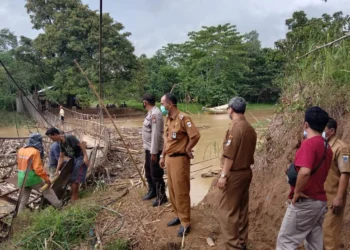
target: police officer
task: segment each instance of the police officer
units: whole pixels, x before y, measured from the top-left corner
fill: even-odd
[[[349,147],[344,142],[337,138],[336,134],[337,128],[337,122],[332,118],[330,118],[325,129],[324,136],[329,142],[330,145],[333,152],[333,157],[331,166],[325,183],[325,187],[327,198],[327,204],[329,208],[323,224],[324,244],[324,250],[335,250],[339,248],[342,222],[344,215],[344,210],[346,203],[347,189],[349,184],[350,168],[349,158],[350,154]]]
[[[163,137],[164,123],[162,115],[158,107],[155,106],[155,97],[150,94],[144,94],[143,99],[143,106],[148,112],[143,124],[142,135],[143,141],[143,145],[145,152],[145,171],[149,189],[147,194],[143,198],[144,200],[148,200],[156,198],[153,204],[154,207],[159,206],[167,202],[167,198],[165,192],[165,183],[163,178],[164,170],[159,166],[160,156],[162,152],[163,146]]]
[[[248,234],[248,215],[249,189],[252,177],[252,171],[250,166],[254,163],[254,155],[257,139],[257,135],[253,127],[247,121],[244,115],[246,107],[246,103],[244,99],[239,97],[235,97],[230,100],[227,111],[229,118],[233,121],[225,136],[221,161],[222,170],[217,185],[221,191],[219,201],[219,220],[223,237],[225,242],[225,246],[227,250],[240,249],[246,249]]]
[[[162,113],[168,115],[166,123],[166,131],[164,137],[165,141],[160,163],[161,167],[167,167],[169,195],[173,210],[176,216],[176,217],[166,225],[171,226],[175,226],[181,224],[178,234],[179,238],[189,233],[190,229],[190,159],[193,159],[192,149],[196,145],[200,138],[200,134],[190,117],[185,114],[180,112],[177,108],[177,98],[171,94],[165,94],[161,100],[161,107]]]

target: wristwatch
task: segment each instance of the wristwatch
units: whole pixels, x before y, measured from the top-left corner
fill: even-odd
[[[227,174],[223,173],[222,172],[220,177],[222,178],[226,178],[227,176]]]

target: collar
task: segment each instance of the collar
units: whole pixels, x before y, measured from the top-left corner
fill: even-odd
[[[231,122],[232,126],[239,122],[239,121],[243,121],[246,120],[245,116],[241,116],[237,118],[231,121],[233,122],[232,123]]]
[[[333,147],[335,143],[338,139],[337,136],[333,136],[329,142],[327,143],[332,147]]]
[[[177,108],[176,110],[172,116],[171,117],[168,113],[168,118],[172,120],[176,119],[180,112]]]

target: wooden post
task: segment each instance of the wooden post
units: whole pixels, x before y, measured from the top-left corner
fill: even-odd
[[[147,186],[146,183],[146,182],[139,169],[130,151],[128,146],[125,142],[123,137],[116,125],[112,117],[107,109],[104,104],[95,87],[89,79],[86,74],[80,66],[76,59],[74,61],[75,63],[88,82],[89,86],[99,101],[100,106],[104,109],[112,123],[114,127],[121,139],[124,145],[124,146],[127,150],[127,152],[129,155],[144,185]]]

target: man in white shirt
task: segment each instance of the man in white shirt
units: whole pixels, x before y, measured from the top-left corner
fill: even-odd
[[[60,106],[60,112],[59,112],[62,123],[64,122],[64,111],[63,106]]]

